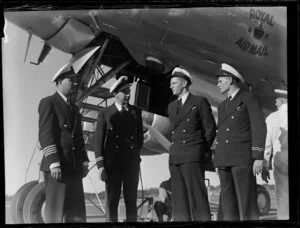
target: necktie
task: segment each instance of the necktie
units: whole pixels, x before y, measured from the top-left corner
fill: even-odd
[[[73,113],[73,110],[72,103],[70,99],[67,99],[67,102],[68,106],[71,110]]]
[[[179,113],[182,107],[182,99],[180,99],[182,98],[178,99],[177,108],[177,115]]]
[[[225,110],[229,104],[231,100],[231,96],[227,96],[229,97],[226,99]]]
[[[126,111],[126,109],[124,105],[122,105],[121,108],[120,113],[122,113]]]

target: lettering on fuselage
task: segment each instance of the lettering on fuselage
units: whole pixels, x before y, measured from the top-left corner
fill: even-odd
[[[268,43],[269,35],[265,30],[263,26],[267,26],[274,27],[274,25],[273,16],[266,12],[262,10],[258,9],[253,9],[251,8],[249,12],[249,20],[255,22],[255,26],[250,25],[248,29],[249,36],[259,41],[260,41],[258,45],[257,42],[252,42],[248,40],[244,37],[240,37],[234,44],[238,47],[243,51],[247,52],[249,54],[260,56],[265,56],[269,55],[268,47]]]
[[[267,23],[268,25],[272,27],[274,26],[273,21],[273,16],[270,15],[270,14],[258,9],[257,10],[251,9],[250,10],[250,20],[255,20],[259,21],[263,23]]]
[[[266,45],[260,45],[254,44],[250,42],[242,37],[240,39],[235,42],[235,46],[236,45],[242,50],[249,53],[249,54],[263,56],[267,56],[269,54],[268,50],[268,46]]]

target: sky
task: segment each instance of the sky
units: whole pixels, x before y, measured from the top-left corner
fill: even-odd
[[[6,21],[5,30],[6,37],[2,38],[3,100],[4,128],[5,170],[5,191],[6,195],[13,195],[21,186],[27,182],[38,179],[39,175],[39,163],[42,157],[42,152],[36,148],[38,140],[38,105],[41,98],[51,95],[56,91],[55,86],[51,81],[53,76],[59,68],[69,61],[72,56],[53,48],[43,63],[37,66],[29,63],[36,62],[44,41],[33,35],[26,62],[24,60],[28,34],[25,31]],[[169,178],[168,158],[168,154],[161,155],[142,157],[141,168],[142,181],[139,184],[139,189],[146,188],[158,187],[161,182]],[[83,179],[85,192],[97,192],[104,191],[104,183],[98,179],[97,171],[95,167],[89,174],[89,176]],[[215,186],[219,184],[218,176],[213,172],[206,172],[206,178],[210,179],[210,184]],[[90,160],[94,160],[94,154],[90,152],[88,154]],[[275,183],[271,174],[271,179],[270,184]],[[262,180],[258,176],[258,183],[262,184]]]

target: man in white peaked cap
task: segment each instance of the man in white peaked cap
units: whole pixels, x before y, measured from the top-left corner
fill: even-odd
[[[257,194],[256,191],[256,177],[262,170],[266,132],[266,127],[261,108],[254,94],[240,89],[240,83],[245,82],[242,76],[234,67],[222,62],[220,71],[217,73],[218,81],[217,86],[222,94],[226,94],[227,98],[218,107],[218,117],[217,130],[216,147],[214,161],[214,165],[218,170],[221,186],[221,208],[224,220],[258,220]]]
[[[212,154],[210,148],[215,138],[216,132],[216,126],[214,118],[212,114],[211,106],[206,98],[201,96],[195,96],[189,92],[189,87],[192,82],[192,78],[189,72],[181,67],[175,67],[172,73],[170,81],[170,87],[174,95],[179,97],[171,102],[168,107],[168,114],[171,124],[171,129],[172,133],[171,140],[171,145],[169,157],[169,165],[171,177],[172,201],[172,206],[174,221],[207,221],[211,218],[207,192],[205,184],[205,166],[208,162]]]
[[[110,87],[110,92],[114,94],[115,102],[111,105],[99,111],[99,116],[95,133],[95,151],[96,163],[99,170],[99,178],[106,183],[107,203],[107,215],[106,219],[111,222],[118,222],[118,206],[122,187],[123,185],[123,192],[126,209],[126,222],[137,222],[137,193],[139,178],[140,160],[140,150],[143,144],[143,129],[141,113],[140,109],[129,104],[130,92],[130,86],[127,76],[122,76]]]
[[[273,157],[272,162],[273,172],[275,181],[275,185],[277,204],[277,219],[289,219],[289,191],[288,168],[288,136],[287,97],[287,91],[284,87],[280,89],[274,89],[277,96],[276,101],[277,111],[272,113],[266,118],[267,130],[267,134],[265,146],[264,159],[264,164],[262,175],[262,179],[267,183],[270,178],[269,169],[271,156]]]
[[[50,96],[41,99],[38,109],[39,117],[39,140],[43,153],[43,157],[41,165],[41,169],[44,173],[46,188],[46,196],[45,219],[45,223],[60,223],[64,221],[68,223],[81,222],[86,222],[86,213],[82,179],[88,172],[88,158],[85,149],[85,145],[82,132],[81,123],[81,117],[76,105],[69,101],[69,96],[73,86],[73,82],[75,74],[72,69],[70,64],[65,64],[54,76],[51,81],[56,83],[56,93]]]

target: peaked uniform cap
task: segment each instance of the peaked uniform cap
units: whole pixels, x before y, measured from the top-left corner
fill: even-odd
[[[170,78],[175,77],[179,77],[183,78],[187,80],[189,84],[192,84],[192,78],[190,74],[187,70],[184,69],[179,67],[175,67],[172,72],[172,76],[171,74]]]
[[[57,73],[53,76],[52,81],[53,82],[54,82],[61,76],[67,73],[72,71],[73,73],[72,65],[69,63],[68,63],[64,65],[56,72]],[[74,75],[75,77],[75,72]]]
[[[217,74],[216,76],[219,77],[233,77],[244,83],[244,79],[240,73],[234,68],[228,64],[224,63],[221,64],[221,68],[220,70]]]
[[[128,77],[126,76],[121,76],[111,87],[109,92],[111,93],[116,92],[122,89],[126,88],[130,86],[130,83],[128,81]]]

